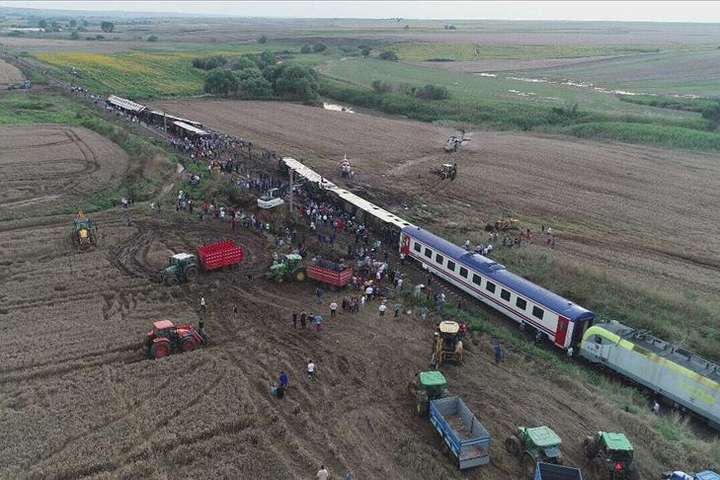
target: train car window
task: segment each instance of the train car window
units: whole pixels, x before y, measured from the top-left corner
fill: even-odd
[[[414,250],[419,253],[422,251],[422,248],[420,244],[416,242],[414,244]]]
[[[525,310],[527,306],[527,302],[523,299],[518,297],[516,300],[516,306],[521,309],[524,310]]]
[[[426,247],[424,253],[424,255],[428,258],[432,258],[432,250]]]
[[[444,263],[444,258],[442,255],[438,254],[437,253],[435,259],[438,264],[443,265]]]
[[[533,315],[534,316],[539,319],[542,320],[544,315],[544,310],[534,305],[532,313]]]
[[[473,283],[477,285],[481,285],[482,279],[483,278],[478,275],[474,274],[472,279]]]
[[[511,296],[510,292],[504,289],[502,289],[500,295],[503,300],[510,301]]]
[[[469,273],[467,269],[463,267],[460,267],[460,275],[463,277],[467,278]]]
[[[493,283],[488,281],[486,284],[486,290],[487,290],[492,293],[494,293],[496,289],[496,285]]]
[[[449,260],[448,260],[447,264],[447,268],[450,270],[454,272],[456,267],[456,264],[453,262]]]

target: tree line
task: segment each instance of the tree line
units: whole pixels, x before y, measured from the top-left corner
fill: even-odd
[[[317,72],[310,67],[294,64],[280,63],[276,55],[270,51],[264,51],[257,55],[245,55],[232,62],[223,57],[211,57],[207,59],[193,59],[193,66],[200,68],[215,65],[207,75],[204,86],[204,91],[211,94],[227,96],[231,95],[249,99],[265,99],[278,98],[311,102],[316,101],[319,97],[319,78]]]

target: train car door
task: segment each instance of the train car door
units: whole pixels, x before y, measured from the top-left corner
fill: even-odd
[[[569,321],[566,317],[559,316],[557,325],[557,329],[555,335],[555,344],[560,347],[564,347],[569,323]]]
[[[401,234],[401,238],[400,253],[406,256],[410,254],[410,239],[409,235]]]

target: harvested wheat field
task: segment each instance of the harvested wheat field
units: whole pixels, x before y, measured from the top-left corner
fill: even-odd
[[[448,155],[441,150],[451,130],[424,123],[386,118],[358,113],[353,114],[291,104],[252,102],[187,101],[161,103],[160,107],[181,115],[189,115],[215,129],[252,139],[259,144],[308,162],[333,180],[339,180],[338,163],[345,153],[351,159],[364,195],[377,195],[381,204],[397,208],[406,200],[412,209],[428,211],[421,223],[456,233],[462,237],[509,211],[538,231],[541,223],[551,225],[560,237],[556,255],[640,282],[652,281],[674,289],[678,281],[690,289],[716,292],[720,286],[717,272],[720,267],[720,198],[715,192],[715,180],[720,172],[720,158],[716,155],[667,150],[648,147],[585,141],[572,138],[476,131],[458,154]],[[443,183],[429,171],[447,161],[458,163],[460,173],[455,183]]]
[[[289,320],[292,310],[315,311],[312,284],[277,285],[260,278],[273,252],[266,236],[242,231],[235,236],[248,255],[240,269],[202,274],[195,284],[169,287],[157,283],[157,274],[168,254],[231,236],[227,225],[214,221],[199,223],[189,217],[149,215],[139,209],[130,211],[131,226],[123,213],[114,210],[94,216],[99,232],[98,247],[80,255],[67,240],[70,217],[57,216],[0,225],[2,300],[3,349],[0,355],[0,427],[5,435],[0,447],[0,478],[26,479],[205,478],[310,479],[322,462],[337,476],[351,470],[357,479],[469,478],[506,480],[520,478],[520,465],[503,450],[502,442],[517,424],[551,424],[565,441],[563,449],[569,463],[582,464],[581,438],[597,430],[625,431],[634,438],[644,478],[653,478],[678,456],[673,446],[634,417],[618,410],[589,387],[548,377],[544,364],[509,350],[505,364],[492,365],[492,338],[474,335],[467,343],[466,365],[445,367],[453,394],[460,394],[492,434],[491,465],[461,475],[443,450],[441,440],[428,421],[417,417],[406,385],[418,370],[427,368],[434,317],[423,322],[415,315],[379,320],[374,303],[356,315],[341,312],[336,319],[326,318],[324,331],[294,330]],[[202,349],[156,361],[144,359],[140,342],[154,319],[197,322],[199,296],[207,298],[210,344]],[[290,389],[283,400],[271,398],[269,388],[282,369],[290,375]],[[303,372],[309,358],[318,363],[318,380],[309,383]],[[601,479],[588,471],[585,478]]]
[[[28,127],[0,127],[0,176],[3,180],[3,187],[0,191],[0,220],[24,218],[28,216],[36,216],[39,211],[46,213],[78,205],[80,199],[100,190],[117,186],[128,166],[128,155],[112,142],[87,129],[52,125]]]
[[[14,66],[0,59],[0,86],[17,83],[23,81],[24,78],[20,70],[19,70]]]

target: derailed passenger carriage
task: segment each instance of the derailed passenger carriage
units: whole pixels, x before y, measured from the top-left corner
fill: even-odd
[[[525,279],[506,270],[504,266],[484,256],[470,252],[427,231],[415,226],[402,228],[400,244],[401,254],[416,260],[426,269],[473,296],[524,326],[534,328],[541,337],[545,337],[554,343],[558,348],[566,349],[579,344],[585,331],[591,326],[594,320],[594,314],[584,308]]]
[[[715,428],[720,428],[720,366],[713,363],[677,346],[650,335],[645,331],[634,329],[619,323],[607,323],[593,326],[585,332],[580,349],[581,356],[594,363],[601,364],[628,378],[677,404],[709,420]]]

